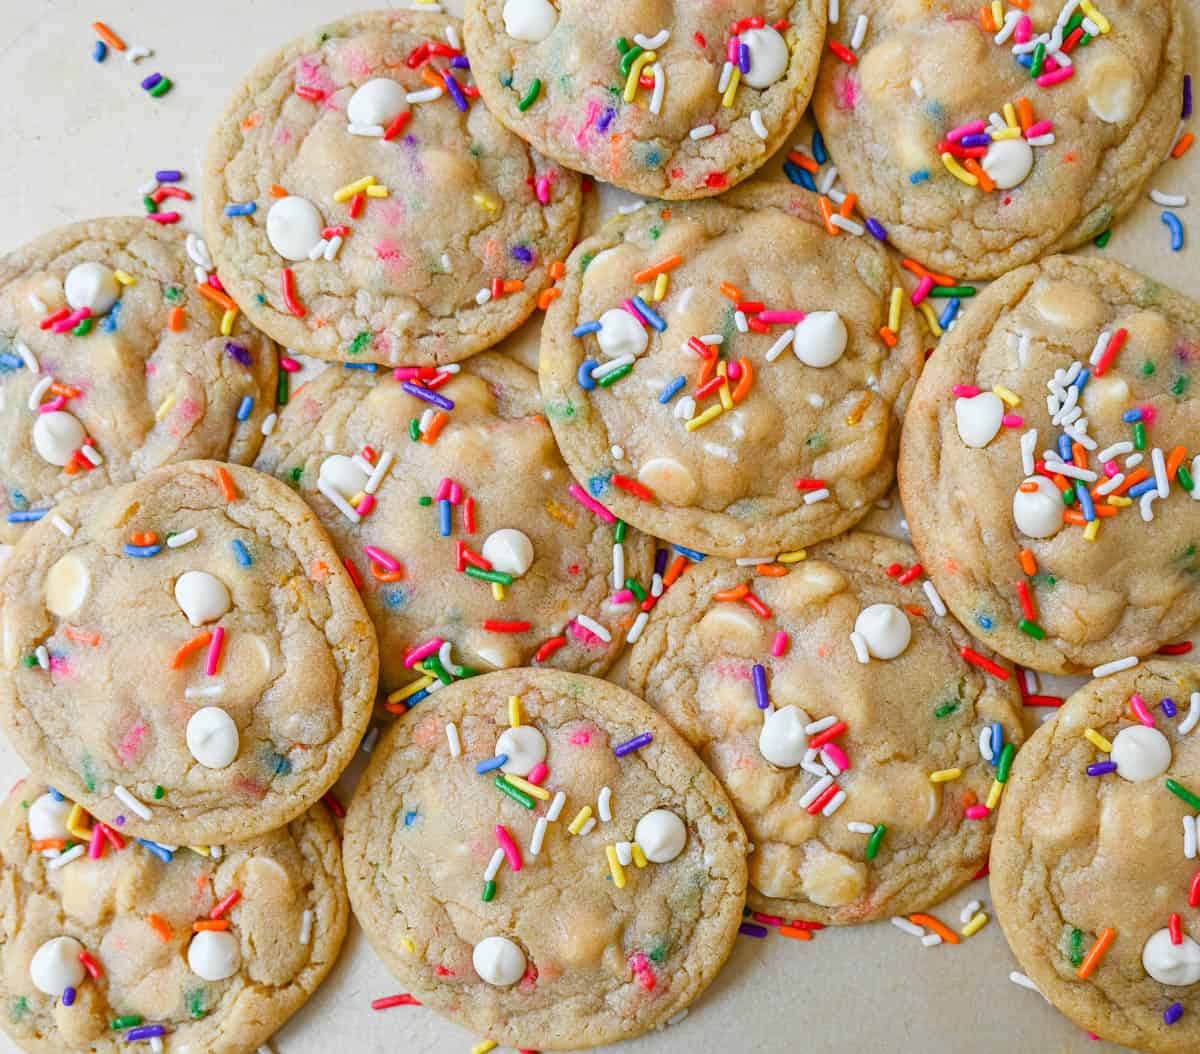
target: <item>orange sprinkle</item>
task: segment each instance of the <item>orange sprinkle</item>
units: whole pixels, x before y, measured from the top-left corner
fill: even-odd
[[[974,805],[978,799],[974,792],[967,790],[962,794],[962,803],[964,808]]]
[[[502,287],[504,293],[514,293],[524,290],[524,282],[520,279],[510,279],[504,281]]]
[[[1194,141],[1195,137],[1193,133],[1188,132],[1180,138],[1171,151],[1171,156],[1177,159],[1183,157],[1191,147]]]
[[[1139,467],[1128,474],[1122,484],[1114,490],[1109,493],[1111,494],[1122,495],[1133,486],[1146,479],[1150,478],[1150,473],[1146,468]]]
[[[668,272],[681,264],[683,257],[679,254],[674,254],[661,261],[634,273],[632,281],[636,284],[643,284],[655,278],[660,274]]]
[[[1024,493],[1033,493],[1038,491],[1039,487],[1037,483],[1030,481],[1028,482],[1024,482],[1019,486],[1019,490]]]
[[[542,291],[538,298],[537,307],[543,311],[547,310],[551,303],[561,295],[561,290],[555,287],[548,287]]]
[[[218,305],[225,310],[235,311],[238,310],[236,303],[226,294],[214,288],[206,283],[202,283],[195,286],[200,295]]]
[[[959,943],[959,935],[947,927],[940,921],[931,915],[920,913],[909,915],[909,921],[916,925],[925,926],[943,939],[946,943],[953,944]]]
[[[919,278],[931,276],[929,271],[922,265],[918,262],[910,258],[905,258],[901,260],[901,265]]]
[[[1028,9],[1030,0],[1010,0],[1013,6],[1023,11]]]
[[[280,198],[288,196],[288,193],[286,189],[276,184],[272,184],[268,189],[269,193],[274,197]]]
[[[77,397],[81,394],[81,390],[73,386],[60,383],[61,382],[52,382],[49,388],[50,392],[55,395],[60,395],[68,399]]]
[[[216,931],[221,931],[228,930],[230,926],[229,920],[225,919],[201,920],[194,922],[192,927],[193,932]]]
[[[61,850],[65,848],[66,843],[65,839],[57,838],[49,838],[31,841],[30,848],[32,852],[39,852],[47,850]]]
[[[755,567],[757,575],[765,577],[783,577],[788,573],[787,568],[777,564],[759,564]]]
[[[781,936],[793,939],[808,941],[812,941],[812,933],[804,929],[788,926],[780,926],[777,931]]]
[[[253,113],[247,117],[242,121],[240,126],[243,131],[247,131],[256,127],[261,123],[262,119],[261,115],[257,113]]]
[[[1064,476],[1056,472],[1052,478],[1055,485],[1061,492],[1065,492],[1071,485]]]
[[[184,313],[183,308],[179,306],[175,306],[170,311],[168,317],[168,327],[171,332],[178,332],[182,331],[184,323]]]
[[[663,577],[664,588],[668,587],[674,583],[681,575],[686,568],[687,559],[681,555],[677,555]]]
[[[845,421],[848,426],[854,426],[861,422],[862,418],[870,404],[872,398],[871,393],[868,391],[862,394],[858,403],[845,417]]]
[[[396,571],[390,571],[378,564],[374,560],[368,561],[370,570],[373,577],[378,581],[388,583],[399,581],[404,578],[404,573],[403,569]]]
[[[1087,465],[1087,452],[1081,444],[1076,442],[1072,443],[1073,463],[1076,467],[1086,469]]]
[[[962,161],[963,167],[969,172],[977,178],[981,190],[985,192],[992,192],[995,188],[995,183],[974,158],[967,158]]]
[[[1069,509],[1064,512],[1064,521],[1077,526],[1086,526],[1087,522],[1082,513],[1074,509]],[[1094,510],[1097,518],[1105,518],[1117,515],[1120,510],[1114,506],[1096,504]]]
[[[166,921],[156,914],[151,913],[146,916],[147,922],[164,942],[168,942],[172,940],[172,930]]]
[[[1172,482],[1176,477],[1177,473],[1180,466],[1186,458],[1186,450],[1184,446],[1180,445],[1171,450],[1166,459],[1165,465],[1168,477]]]
[[[816,174],[819,170],[819,165],[812,158],[796,150],[793,150],[788,152],[788,160],[812,174]]]
[[[878,332],[880,337],[888,348],[896,347],[897,342],[897,336],[888,326],[882,326]]]
[[[92,27],[99,37],[103,40],[116,51],[126,51],[126,43],[102,21],[97,21],[92,23]]]
[[[236,487],[227,469],[219,466],[216,470],[216,477],[223,497],[227,502],[231,502],[235,500],[239,497]]]
[[[738,360],[742,370],[742,374],[731,396],[733,403],[737,404],[745,398],[748,393],[753,382],[753,366],[748,358],[743,357]]]
[[[432,445],[436,440],[438,436],[449,420],[449,415],[443,411],[439,410],[433,417],[428,426],[422,434],[421,441],[427,445]]]
[[[1031,104],[1027,98],[1023,96],[1017,99],[1016,106],[1019,121],[1022,131],[1026,131],[1034,122],[1034,116]]]
[[[100,635],[94,632],[78,630],[70,626],[64,626],[64,633],[67,638],[72,641],[93,646],[97,645],[100,641]]]
[[[131,543],[138,546],[148,546],[156,544],[157,540],[157,536],[155,532],[141,532],[131,535]]]
[[[745,299],[740,289],[732,284],[724,281],[722,281],[719,286],[721,293],[728,298],[737,301],[741,301]]]
[[[170,669],[179,669],[190,655],[208,645],[211,639],[211,632],[204,631],[189,640],[179,647],[172,658],[170,665]]]
[[[984,6],[979,9],[979,17],[980,23],[985,32],[992,34],[998,31],[994,19],[988,6]]]
[[[560,260],[556,260],[550,265],[549,272],[552,279],[556,281],[562,278],[565,272],[565,267],[564,262]]]
[[[430,86],[445,90],[445,83],[439,75],[428,65],[423,65],[421,72],[421,76],[423,81]]]
[[[904,604],[904,610],[910,615],[914,617],[925,617],[925,612],[917,604]]]
[[[311,564],[309,574],[314,581],[321,582],[328,578],[329,572],[328,566],[324,561],[316,560]]]
[[[839,208],[839,214],[844,218],[849,218],[856,203],[857,199],[855,193],[847,193]]]
[[[839,232],[838,228],[833,224],[831,218],[833,214],[832,204],[827,197],[823,196],[818,199],[818,203],[821,214],[827,233],[833,236],[837,236]]]
[[[1077,976],[1081,979],[1087,979],[1104,956],[1115,937],[1115,930],[1105,927],[1100,933],[1078,969]]]
[[[697,378],[697,387],[701,386],[707,382],[711,377],[715,368],[717,358],[715,354],[708,357],[702,361]]]
[[[743,583],[730,589],[718,591],[713,595],[713,599],[717,601],[737,601],[748,595],[750,591],[748,586]]]
[[[1022,549],[1018,555],[1019,562],[1025,575],[1032,576],[1037,573],[1037,565],[1035,557],[1029,549]]]

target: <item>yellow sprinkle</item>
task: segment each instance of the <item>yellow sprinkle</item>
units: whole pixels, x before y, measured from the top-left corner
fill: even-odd
[[[504,585],[500,583],[492,583],[492,592],[494,600],[498,601],[502,601],[505,599],[506,593]]]
[[[639,80],[643,67],[649,63],[657,60],[657,54],[653,51],[646,51],[639,55],[632,64],[625,84],[623,96],[624,101],[628,103],[633,101],[636,96]]]
[[[846,425],[852,427],[860,423],[865,413],[871,402],[871,394],[865,391],[856,406],[846,415],[845,420]]]
[[[898,333],[900,327],[901,313],[903,298],[903,289],[898,286],[892,288],[889,308],[888,323],[888,328],[894,333]]]
[[[632,857],[635,864],[638,869],[646,868],[648,861],[641,847],[636,842],[631,844]]]
[[[415,945],[411,939],[407,938],[401,938],[400,943],[406,953],[410,955],[415,954]]]
[[[496,211],[500,205],[495,198],[488,194],[481,192],[477,192],[473,194],[473,201],[481,207],[489,211]]]
[[[790,564],[802,561],[806,558],[806,550],[802,549],[781,553],[776,558],[776,562],[784,564]]]
[[[204,857],[211,857],[211,852],[210,847],[204,846],[189,845],[187,848],[198,855]]]
[[[1021,137],[1022,133],[1019,128],[1009,127],[1010,128],[991,130],[988,133],[993,140],[1001,140],[1016,139]]]
[[[669,273],[663,272],[657,276],[653,293],[653,301],[659,302],[665,299],[669,286]]]
[[[722,103],[723,107],[728,108],[732,107],[740,81],[741,76],[739,67],[734,66],[730,80],[722,99]]]
[[[1083,536],[1086,541],[1093,542],[1096,540],[1100,529],[1100,520],[1096,519],[1088,522],[1084,529]]]
[[[989,916],[983,912],[977,912],[971,919],[962,929],[961,932],[964,937],[970,937],[986,926],[989,920]]]
[[[572,528],[575,526],[575,517],[560,504],[552,500],[548,500],[544,502],[544,507],[547,513],[566,526]]]
[[[685,427],[687,431],[692,432],[702,427],[723,413],[725,409],[720,405],[715,405],[702,413],[686,422]]]
[[[1010,102],[1004,104],[1003,109],[1003,114],[1008,128],[1019,131],[1019,124],[1014,104]]]
[[[1011,407],[1015,407],[1021,405],[1021,398],[1010,389],[1002,385],[994,385],[993,391],[1001,400]]]
[[[733,408],[732,398],[729,390],[728,381],[725,381],[718,390],[721,405],[723,409],[727,411]],[[718,364],[718,374],[723,377],[727,377],[727,363],[722,359]]]
[[[66,823],[67,830],[78,839],[86,842],[90,837],[91,832],[86,823],[87,814],[80,805],[76,803],[72,807]]]
[[[162,422],[170,412],[176,401],[176,396],[172,393],[166,397],[155,412],[156,421]]]
[[[510,727],[514,728],[519,727],[522,723],[522,714],[520,697],[516,695],[510,695],[508,701],[508,716]]]
[[[625,888],[626,884],[625,874],[617,856],[615,846],[611,845],[606,845],[605,850],[610,872],[614,885],[619,889]]]
[[[549,791],[544,788],[534,784],[521,777],[511,773],[505,773],[504,778],[514,786],[528,794],[543,801],[549,800],[551,796]]]
[[[344,202],[348,200],[358,193],[365,191],[369,187],[375,185],[376,181],[374,177],[368,176],[360,179],[350,184],[344,186],[334,193],[334,201],[340,203]]]
[[[996,810],[1004,790],[1005,784],[994,781],[985,804],[989,810]]]
[[[991,5],[991,11],[993,19],[998,29],[1003,26],[1004,21],[1003,6],[1000,0],[992,0]]]
[[[418,680],[390,693],[387,698],[389,703],[396,703],[404,700],[428,687],[436,678],[432,675],[425,675]]]
[[[371,185],[366,190],[366,196],[370,198],[385,198],[389,196],[390,192],[389,188],[381,185]]]
[[[1084,737],[1098,749],[1104,753],[1111,753],[1112,749],[1112,743],[1094,729],[1089,727],[1084,731]]]
[[[1132,499],[1121,495],[1110,495],[1107,500],[1107,504],[1118,508],[1132,506]]]
[[[978,180],[974,175],[966,171],[958,162],[952,154],[948,152],[941,153],[941,160],[948,171],[956,178],[965,184],[971,186],[978,186]]]
[[[577,835],[587,821],[591,816],[592,810],[590,806],[586,805],[581,808],[572,821],[568,826],[568,831],[573,835]]]
[[[471,1054],[487,1054],[497,1046],[496,1042],[492,1040],[483,1040],[476,1044],[471,1049]],[[430,0],[421,0],[421,2],[430,2]]]
[[[939,337],[944,333],[931,306],[927,301],[923,301],[918,305],[931,333],[935,337]]]
[[[237,311],[231,309],[224,312],[220,326],[220,332],[222,336],[231,336],[233,328],[237,315]]]
[[[930,773],[929,778],[931,782],[938,783],[947,782],[955,780],[962,776],[962,769],[958,767],[944,770],[940,770]]]
[[[350,500],[350,503],[356,510],[359,505],[366,497],[365,492],[361,491],[355,494]]]
[[[127,272],[123,270],[115,270],[113,273],[115,280],[123,286],[130,286],[136,284],[136,279]]]
[[[1080,7],[1083,11],[1085,15],[1092,19],[1102,34],[1106,34],[1111,30],[1111,25],[1105,16],[1087,0],[1080,0]]]

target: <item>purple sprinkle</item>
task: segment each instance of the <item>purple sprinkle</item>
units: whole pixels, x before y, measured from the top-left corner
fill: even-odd
[[[156,181],[160,183],[175,183],[180,182],[183,178],[183,173],[179,170],[158,170],[155,174]]]
[[[974,134],[964,136],[960,141],[960,145],[965,148],[980,147],[986,147],[991,145],[991,137],[986,133]]]
[[[446,69],[442,71],[442,78],[457,108],[462,112],[467,112],[469,108],[469,104],[457,80],[449,70]]]
[[[1191,116],[1192,110],[1192,92],[1191,79],[1190,74],[1184,76],[1183,83],[1183,97],[1181,118],[1186,119]]]
[[[1167,697],[1162,699],[1160,703],[1163,713],[1166,717],[1171,718],[1175,717],[1177,713],[1177,708],[1172,698]]]
[[[761,664],[755,664],[752,668],[752,676],[757,705],[759,709],[764,710],[768,709],[770,705],[766,682],[765,669]]]
[[[646,732],[622,743],[613,748],[614,755],[618,757],[622,757],[645,746],[651,742],[653,738],[652,733]]]
[[[874,217],[866,218],[865,225],[870,234],[878,240],[882,242],[886,242],[888,237],[885,228]]]
[[[1172,1025],[1178,1022],[1183,1015],[1184,1009],[1181,1003],[1176,1002],[1167,1008],[1163,1016],[1164,1022],[1168,1025]]]
[[[400,386],[405,392],[415,397],[447,411],[454,409],[453,401],[429,389],[405,380]]]
[[[607,107],[597,123],[597,130],[602,133],[606,132],[616,115],[616,110],[611,107]]]
[[[461,69],[470,69],[470,63],[467,57],[462,54],[451,59],[450,64],[451,67]]]
[[[76,997],[76,988],[69,986],[63,990],[61,997],[62,1006],[69,1007],[74,1004]]]
[[[159,1038],[165,1035],[166,1031],[165,1027],[161,1025],[151,1025],[132,1029],[125,1034],[125,1041],[130,1042]]]
[[[116,816],[114,821],[117,826],[123,826],[126,822],[126,817],[122,814]]]
[[[230,341],[225,343],[225,350],[227,354],[240,364],[247,367],[251,365],[251,356],[248,350],[243,346],[235,342]]]
[[[534,255],[532,251],[524,246],[518,245],[511,248],[511,255],[516,259],[527,264],[532,263],[534,259]]]
[[[163,80],[162,74],[157,72],[150,75],[141,81],[141,87],[145,90],[150,90]]]
[[[739,934],[757,938],[765,938],[768,933],[767,927],[747,922],[742,922],[739,927]]]
[[[665,571],[668,554],[667,550],[662,548],[658,548],[655,553],[654,568],[654,573],[661,575]]]
[[[749,73],[750,69],[750,54],[749,47],[743,42],[739,42],[738,53],[738,68],[743,75]]]
[[[1089,765],[1086,771],[1089,776],[1100,776],[1116,772],[1118,767],[1116,763],[1109,761]]]

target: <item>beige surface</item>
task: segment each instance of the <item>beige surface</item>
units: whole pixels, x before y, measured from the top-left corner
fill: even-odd
[[[106,11],[114,27],[161,51],[148,67],[170,74],[178,87],[161,102],[145,98],[132,71],[121,62],[92,65],[90,23],[102,10],[93,2],[61,0],[52,6],[0,0],[0,94],[6,101],[4,147],[0,154],[0,215],[5,216],[1,248],[9,249],[56,223],[138,207],[137,186],[159,166],[186,167],[196,190],[199,158],[211,124],[236,80],[262,55],[318,21],[343,15],[351,5],[341,0],[208,0],[204,5],[173,4],[169,21],[161,1],[129,0]],[[729,964],[686,1020],[660,1036],[650,1036],[620,1047],[621,1054],[714,1054],[727,1051],[772,1052],[795,1048],[800,1027],[811,1051],[910,1050],[930,1054],[1024,1051],[1052,1054],[1107,1054],[1117,1048],[1093,1042],[1035,996],[1008,983],[1007,975],[1016,966],[994,921],[980,935],[957,947],[927,950],[886,923],[820,936],[811,943],[741,940]],[[373,1015],[368,1001],[400,990],[353,926],[348,945],[330,979],[272,1044],[278,1054],[323,1054],[339,1045],[366,1054],[402,1049],[413,1054],[468,1051],[475,1038],[421,1009],[404,1007]],[[1158,208],[1145,199],[1114,233],[1107,254],[1200,297],[1200,228],[1194,207],[1181,213],[1193,236],[1182,254],[1169,254]],[[1168,192],[1198,187],[1199,148],[1152,180]],[[985,885],[977,882],[937,911],[949,923],[971,896],[989,901]],[[0,782],[9,783],[22,771],[12,752],[0,744]],[[535,332],[528,326],[511,346],[528,345]],[[196,205],[182,209],[195,226],[200,218]],[[16,1048],[0,1039],[0,1054],[14,1054]]]

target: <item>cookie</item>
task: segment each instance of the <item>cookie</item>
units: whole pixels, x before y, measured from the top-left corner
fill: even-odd
[[[1057,257],[1018,270],[992,284],[966,312],[929,361],[914,394],[901,442],[900,490],[915,545],[937,587],[959,620],[990,647],[1027,667],[1057,673],[1099,672],[1111,662],[1131,663],[1188,630],[1200,617],[1197,540],[1200,536],[1200,447],[1196,439],[1200,353],[1200,307],[1144,276],[1116,264],[1073,257]]]
[[[325,532],[305,504],[279,483],[251,469],[191,461],[152,473],[129,485],[66,500],[22,539],[0,576],[0,725],[30,768],[105,823],[158,843],[200,845],[250,838],[291,821],[325,793],[354,754],[370,717],[377,674],[377,643],[365,611]]]
[[[1073,248],[1102,234],[1134,205],[1145,182],[1172,147],[1180,114],[1185,30],[1178,1],[1131,0],[1118,6],[1051,0],[1008,6],[998,27],[989,5],[959,0],[934,5],[913,0],[845,0],[817,81],[812,106],[839,174],[865,213],[880,223],[896,248],[936,270],[971,279],[992,278],[1048,254]]]
[[[574,0],[470,0],[464,23],[464,39],[482,98],[500,121],[542,152],[567,166],[636,193],[668,199],[693,199],[718,194],[753,174],[785,140],[809,103],[827,22],[824,0],[743,2],[709,5],[681,2],[593,4]]]
[[[573,243],[580,210],[580,178],[533,153],[478,103],[454,18],[435,12],[383,11],[351,16],[311,32],[260,63],[232,98],[211,139],[205,166],[205,225],[222,281],[255,322],[290,348],[324,359],[420,365],[457,361],[496,343],[530,315]]]
[[[149,849],[87,814],[57,791],[29,779],[18,785],[0,807],[0,1000],[6,1008],[0,1026],[22,1050],[35,1054],[118,1054],[142,1039],[151,1050],[204,1051],[210,1054],[253,1054],[313,993],[334,964],[347,928],[348,910],[337,832],[322,808],[266,835],[210,851]]]
[[[0,505],[0,551],[4,551],[63,497],[127,481],[166,464],[199,457],[250,463],[261,442],[261,426],[275,405],[276,347],[234,312],[226,323],[226,297],[212,285],[197,286],[184,234],[134,217],[90,220],[55,230],[0,259]]]
[[[968,650],[971,640],[921,581],[912,548],[879,535],[856,531],[817,547],[802,562],[753,568],[714,559],[690,568],[666,593],[631,655],[627,683],[684,734],[729,793],[754,847],[749,860],[749,905],[771,916],[845,925],[925,910],[971,880],[986,861],[1002,774],[1022,737],[1019,696],[1009,670]]]
[[[1195,815],[1200,809],[1200,738],[1193,730],[1200,719],[1200,666],[1157,660],[1114,677],[1092,681],[1073,694],[1054,721],[1044,724],[1022,749],[1013,768],[991,854],[991,889],[999,921],[1022,969],[1050,1002],[1083,1028],[1105,1039],[1154,1054],[1181,1054],[1195,1050],[1200,1038],[1200,884],[1197,880]]]
[[[382,692],[395,694],[389,705],[402,713],[461,668],[463,674],[535,663],[601,675],[616,660],[650,583],[651,540],[607,524],[572,497],[573,482],[542,414],[536,375],[506,357],[488,352],[464,363],[461,372],[436,374],[424,382],[331,367],[296,392],[256,465],[294,487],[308,501],[361,582],[361,595],[380,636]]]
[[[612,222],[571,254],[561,296],[550,307],[541,337],[540,376],[546,410],[560,448],[577,479],[614,514],[655,536],[704,553],[732,556],[767,555],[817,542],[853,526],[893,481],[900,417],[923,357],[913,311],[891,310],[893,290],[900,290],[899,273],[883,250],[865,238],[827,236],[813,196],[773,185],[738,191],[720,201],[646,207]]]
[[[433,704],[395,724],[379,743],[349,809],[345,829],[345,860],[351,903],[373,947],[399,981],[426,1005],[504,1046],[569,1051],[629,1038],[664,1024],[696,999],[726,960],[738,931],[746,892],[745,836],[722,789],[680,737],[641,701],[609,683],[579,675],[526,669],[493,673],[443,690]]]

